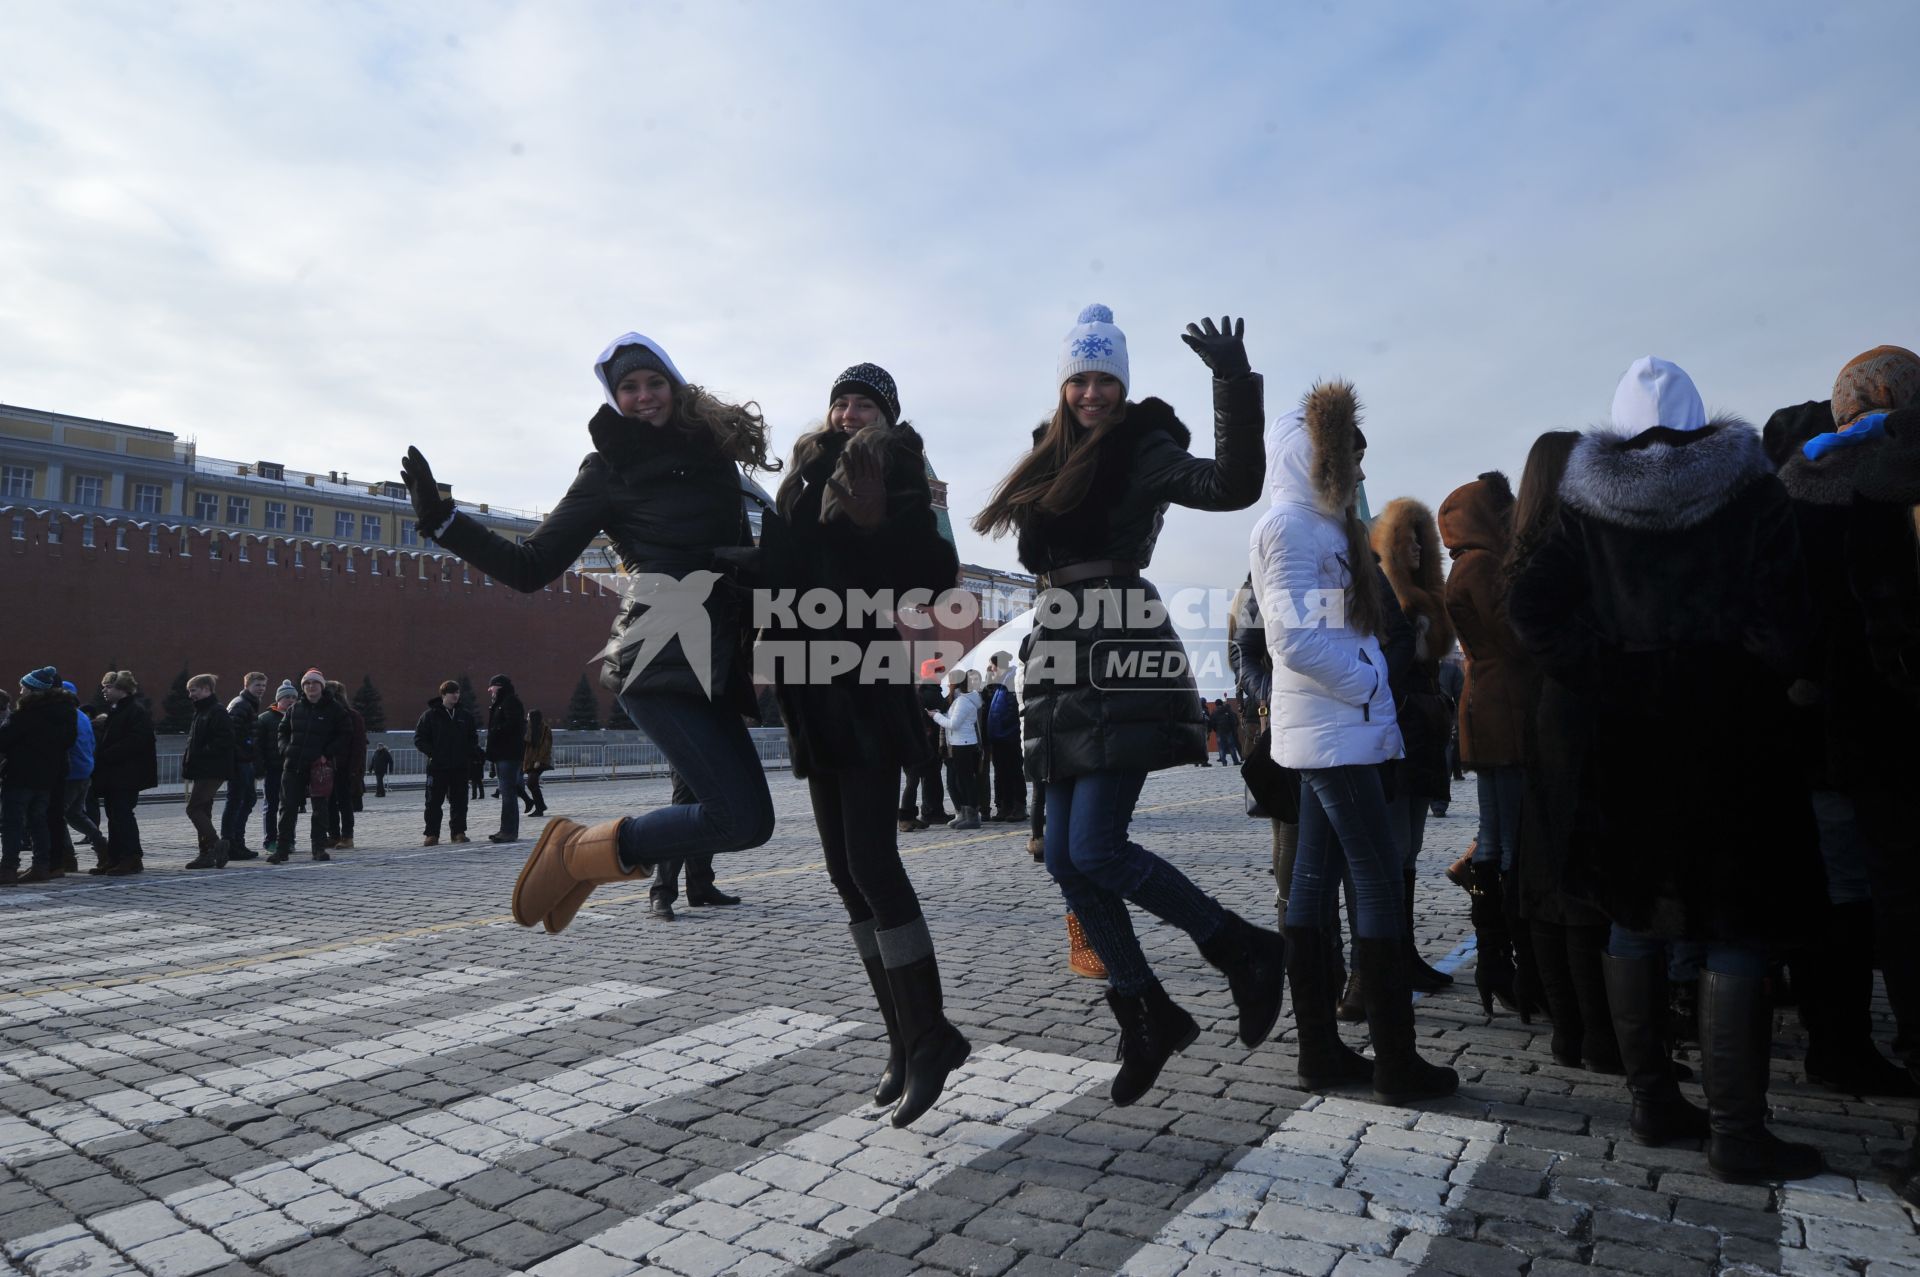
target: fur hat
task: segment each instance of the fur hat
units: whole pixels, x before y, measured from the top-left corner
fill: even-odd
[[[1088,372],[1102,372],[1114,376],[1125,386],[1130,384],[1126,335],[1114,324],[1112,310],[1103,304],[1093,303],[1080,312],[1075,325],[1064,336],[1058,364],[1056,383],[1062,385],[1073,375]]]
[[[1843,367],[1835,382],[1832,399],[1832,416],[1836,426],[1845,427],[1862,415],[1877,410],[1887,411],[1906,407],[1920,396],[1920,357],[1901,346],[1883,345],[1856,356]]]
[[[61,680],[56,668],[52,666],[46,666],[34,670],[23,676],[19,684],[30,692],[47,692],[59,688]]]
[[[847,368],[835,380],[829,393],[829,406],[844,393],[861,393],[871,399],[887,413],[889,424],[897,423],[902,415],[895,381],[885,369],[871,362],[862,362]]]

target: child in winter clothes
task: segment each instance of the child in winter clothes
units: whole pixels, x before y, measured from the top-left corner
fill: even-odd
[[[50,860],[53,847],[49,826],[50,795],[61,787],[66,771],[67,752],[76,739],[75,698],[63,689],[57,671],[49,665],[24,676],[10,716],[0,730],[0,886],[48,881],[57,874]],[[20,852],[31,845],[28,873],[18,873]]]

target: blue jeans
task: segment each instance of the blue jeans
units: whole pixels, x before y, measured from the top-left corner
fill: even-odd
[[[227,797],[222,812],[220,834],[235,851],[244,847],[247,823],[257,798],[254,787],[255,767],[250,762],[236,765],[235,773],[228,786]]]
[[[50,854],[52,850],[51,832],[48,822],[49,796],[46,790],[12,785],[0,790],[0,865],[10,868],[17,867],[22,849],[27,849],[30,870],[51,869]]]
[[[629,865],[758,847],[771,837],[774,827],[774,810],[763,765],[742,717],[733,709],[690,694],[628,692],[619,698],[629,717],[663,753],[671,767],[692,791],[695,802],[662,806],[627,820],[621,829],[620,848],[623,861]]]
[[[1378,770],[1373,766],[1355,765],[1303,770],[1299,835],[1287,909],[1287,926],[1320,926],[1333,905],[1341,878],[1340,852],[1354,883],[1353,924],[1356,938],[1391,939],[1402,934],[1402,852],[1393,835]]]
[[[502,760],[495,764],[501,806],[499,835],[504,839],[517,838],[520,812],[520,777],[521,767],[519,762]]]
[[[1480,813],[1478,844],[1473,856],[1474,863],[1497,862],[1503,872],[1513,869],[1519,840],[1525,787],[1522,767],[1516,766],[1481,767],[1476,772]]]
[[[1756,979],[1763,978],[1766,971],[1765,951],[1760,945],[1729,942],[1669,941],[1647,933],[1632,931],[1615,924],[1611,930],[1607,951],[1614,957],[1632,959],[1656,959],[1668,962],[1671,973],[1674,966],[1693,966],[1724,975]]]

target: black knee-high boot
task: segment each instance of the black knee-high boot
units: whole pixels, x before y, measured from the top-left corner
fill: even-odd
[[[1471,866],[1470,916],[1476,939],[1475,983],[1484,1012],[1490,1020],[1496,997],[1507,1010],[1517,1012],[1519,1008],[1514,996],[1514,969],[1511,940],[1508,932],[1506,912],[1503,906],[1500,867],[1495,861],[1475,861]]]
[[[1602,966],[1610,926],[1603,924],[1569,924],[1565,929],[1565,951],[1568,969],[1582,1027],[1580,1051],[1584,1067],[1590,1071],[1611,1075],[1622,1075],[1625,1070],[1609,1004],[1606,982]]]
[[[1824,1158],[1814,1146],[1781,1140],[1766,1127],[1772,1009],[1763,980],[1703,971],[1700,980],[1700,1010],[1704,1083],[1708,1100],[1710,1131],[1708,1151],[1709,1170],[1716,1178],[1733,1183],[1763,1183],[1807,1178],[1824,1172]]]
[[[1414,902],[1418,874],[1409,868],[1403,875],[1403,910],[1409,941],[1412,985],[1416,992],[1431,993],[1440,991],[1454,984],[1452,976],[1433,967],[1421,955],[1413,931],[1415,911]]]
[[[1340,1040],[1334,1008],[1339,991],[1330,959],[1333,947],[1319,928],[1288,928],[1285,933],[1288,954],[1287,969],[1294,1000],[1293,1012],[1297,1030],[1297,1071],[1301,1089],[1316,1093],[1344,1085],[1370,1082],[1374,1073],[1371,1062]]]
[[[1563,925],[1535,920],[1529,926],[1540,984],[1546,999],[1552,1022],[1550,1049],[1555,1062],[1569,1068],[1580,1068],[1582,1043],[1585,1035],[1584,1017],[1573,983],[1567,952],[1566,929]]]
[[[1827,933],[1795,963],[1796,984],[1800,986],[1799,1014],[1810,1036],[1805,1059],[1807,1077],[1831,1089],[1853,1095],[1911,1097],[1917,1092],[1912,1078],[1881,1055],[1872,1038],[1871,1009],[1874,946],[1872,904],[1863,903],[1831,906]]]
[[[875,938],[875,924],[869,920],[849,926],[874,993],[887,1033],[889,1045],[888,1061],[874,1092],[873,1098],[875,1105],[886,1106],[896,1103],[905,1089],[905,1048],[897,1016],[892,987]]]
[[[1514,972],[1513,995],[1519,1017],[1523,1025],[1531,1024],[1533,1013],[1545,1006],[1531,930],[1521,912],[1517,863],[1515,869],[1501,873],[1501,894],[1502,908],[1514,957]]]
[[[940,1096],[948,1075],[965,1061],[970,1053],[970,1043],[944,1016],[942,987],[930,935],[922,917],[910,922],[875,934],[894,1002],[898,1026],[905,1049],[905,1079],[902,1095],[890,1118],[894,1127],[904,1127],[925,1113]]]
[[[1373,1083],[1375,1100],[1388,1104],[1400,1104],[1452,1095],[1458,1087],[1458,1074],[1450,1067],[1435,1065],[1421,1058],[1416,1051],[1411,989],[1404,940],[1398,937],[1387,939],[1360,938],[1356,943],[1358,963],[1363,973],[1367,1015],[1374,1052]]]
[[[1634,1141],[1656,1147],[1677,1139],[1704,1138],[1708,1132],[1707,1115],[1684,1098],[1678,1088],[1663,1031],[1667,1002],[1664,958],[1622,958],[1608,954],[1602,958],[1606,990],[1632,1102],[1630,1129]]]

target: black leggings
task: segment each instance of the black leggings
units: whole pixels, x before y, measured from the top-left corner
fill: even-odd
[[[829,876],[853,923],[873,921],[879,931],[887,931],[920,918],[918,899],[898,853],[895,803],[898,767],[817,772],[808,778],[811,801],[823,847]]]

